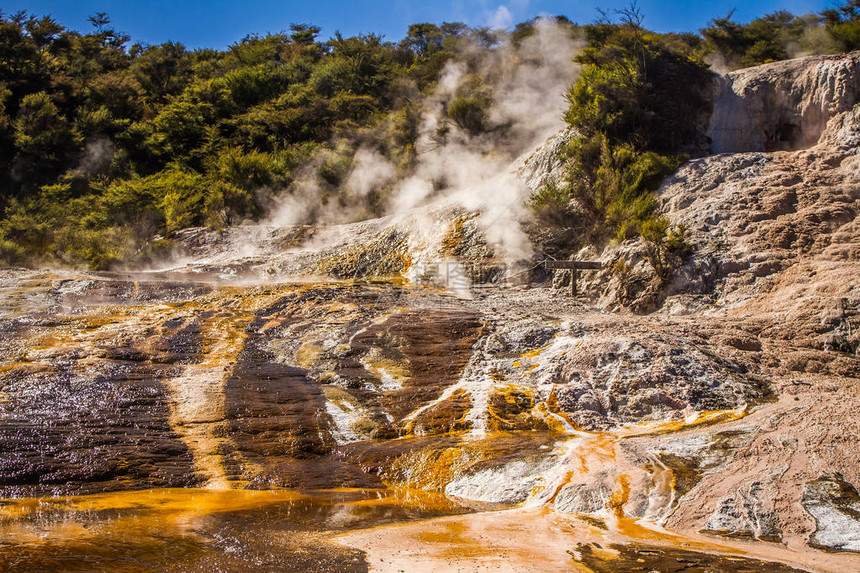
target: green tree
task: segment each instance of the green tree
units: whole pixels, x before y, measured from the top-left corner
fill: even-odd
[[[703,62],[692,55],[691,40],[675,35],[659,35],[641,28],[642,15],[635,3],[620,13],[622,23],[614,24],[608,17],[584,29],[589,46],[576,58],[583,66],[579,77],[567,93],[566,121],[579,135],[573,138],[566,152],[566,197],[563,188],[549,185],[532,198],[532,204],[544,211],[553,205],[565,215],[556,218],[558,224],[575,227],[578,232],[569,235],[571,251],[589,243],[601,244],[611,238],[622,240],[637,236],[651,225],[657,200],[653,193],[665,177],[675,171],[683,159],[683,152],[700,153],[704,150],[705,138],[700,126],[709,111],[709,94],[712,76]]]
[[[442,49],[445,36],[443,32],[437,25],[430,23],[418,23],[409,26],[406,38],[401,43],[406,47],[420,59],[426,59]]]
[[[683,148],[694,149],[702,144],[698,123],[708,110],[711,74],[703,62],[682,52],[656,34],[644,31],[633,23],[622,25],[597,25],[589,30],[591,44],[577,59],[584,65],[579,78],[571,87],[567,95],[569,106],[565,115],[566,122],[587,136],[601,131],[613,142],[633,142],[638,148],[671,154]]]
[[[18,113],[13,123],[14,137],[14,143],[20,152],[33,155],[40,158],[54,160],[59,160],[70,151],[76,151],[80,143],[80,136],[73,131],[71,124],[60,114],[57,107],[47,92],[41,91],[24,97],[21,102]]]
[[[290,39],[296,44],[304,46],[309,46],[315,43],[317,37],[321,30],[319,27],[306,24],[291,24],[290,27],[291,32]]]
[[[134,77],[146,94],[156,102],[164,102],[168,96],[178,94],[189,82],[191,78],[190,74],[191,60],[184,45],[177,42],[167,42],[156,46],[143,47],[138,45],[132,48],[135,57],[131,67],[131,72]]]
[[[842,5],[834,9],[825,10],[822,15],[826,28],[831,35],[838,43],[841,50],[848,51],[860,49],[860,0],[846,0]]]

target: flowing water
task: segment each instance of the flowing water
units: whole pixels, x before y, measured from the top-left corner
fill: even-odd
[[[592,386],[615,381],[629,371],[641,376],[658,361],[645,346],[627,341],[606,353],[600,338],[572,323],[524,311],[516,317],[476,300],[463,300],[437,289],[410,287],[401,281],[225,283],[203,275],[116,275],[7,271],[0,278],[0,373],[0,568],[5,571],[226,571],[293,570],[327,571],[472,569],[609,571],[639,563],[663,572],[669,563],[687,563],[693,572],[718,561],[724,571],[788,571],[795,561],[804,569],[827,570],[813,554],[740,541],[668,532],[661,527],[698,474],[656,451],[634,456],[626,445],[646,438],[693,433],[745,417],[759,388],[739,380],[729,399],[708,394],[709,402],[726,407],[702,412],[677,406],[666,390],[657,401],[614,406],[595,418],[581,418],[559,377],[587,357]],[[721,363],[690,351],[684,358],[687,370],[718,369]],[[585,432],[583,422],[602,426]]]
[[[334,532],[387,523],[460,513],[466,510],[439,494],[402,490],[333,490],[305,493],[289,490],[213,490],[190,488],[117,492],[84,496],[7,500],[0,508],[0,564],[4,571],[157,571],[172,570],[195,571],[248,571],[271,570],[366,571],[365,559],[360,552],[330,543],[329,536]]]

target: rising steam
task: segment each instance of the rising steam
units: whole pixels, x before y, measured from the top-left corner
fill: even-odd
[[[492,49],[467,45],[462,56],[449,63],[442,71],[434,94],[424,98],[416,148],[418,155],[417,164],[406,175],[378,151],[362,147],[355,154],[336,200],[321,205],[318,171],[328,158],[318,157],[279,202],[268,223],[277,226],[314,222],[327,224],[351,222],[366,217],[366,198],[371,192],[386,189],[383,204],[385,214],[396,218],[408,215],[412,218],[437,206],[451,206],[481,213],[479,220],[489,242],[506,258],[520,259],[531,255],[531,247],[520,225],[527,214],[524,204],[529,192],[513,171],[516,160],[563,127],[564,93],[579,71],[572,60],[582,41],[572,36],[571,30],[547,19],[537,21],[534,34],[527,37],[516,47],[507,39]],[[485,131],[476,134],[460,128],[446,117],[446,106],[476,77],[487,79],[485,85],[492,103],[487,114]]]

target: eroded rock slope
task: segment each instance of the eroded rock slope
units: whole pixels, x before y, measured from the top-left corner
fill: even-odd
[[[730,105],[753,111],[745,131],[730,132],[714,114],[715,143],[736,151],[689,161],[660,191],[660,207],[673,224],[687,226],[695,252],[659,291],[647,287],[649,268],[640,243],[630,242],[585,255],[603,260],[605,269],[582,277],[583,298],[572,300],[546,283],[528,285],[535,264],[504,265],[475,215],[447,204],[426,212],[330,228],[236,228],[223,234],[191,230],[182,237],[188,259],[164,271],[137,273],[3,270],[0,276],[0,484],[4,497],[169,487],[330,489],[402,487],[440,492],[461,500],[546,507],[633,540],[656,528],[721,540],[715,551],[727,551],[733,537],[779,544],[778,561],[796,557],[812,570],[855,566],[856,557],[824,557],[819,548],[857,553],[860,465],[854,445],[860,428],[860,338],[860,112],[855,104],[857,55],[777,64],[729,76]],[[768,123],[754,114],[763,109],[778,109],[779,122],[798,121],[801,149],[767,152]],[[556,174],[552,141],[520,170],[531,183]],[[619,289],[643,276],[639,295],[657,312],[636,315],[619,302]],[[623,278],[615,270],[620,260],[630,270]]]

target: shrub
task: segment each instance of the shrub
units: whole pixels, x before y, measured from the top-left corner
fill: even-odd
[[[689,230],[683,225],[672,227],[665,216],[646,219],[641,226],[641,234],[646,246],[646,257],[656,276],[663,283],[667,283],[675,269],[688,257],[692,249],[687,239]]]
[[[253,212],[253,204],[251,195],[245,190],[228,182],[220,181],[213,181],[210,186],[205,198],[205,224],[217,230],[239,222]]]
[[[472,135],[480,134],[486,130],[487,112],[489,106],[489,102],[473,97],[459,97],[452,100],[447,109],[447,114],[455,124]]]
[[[7,266],[14,266],[23,264],[26,260],[26,255],[23,248],[11,241],[3,239],[0,239],[0,265]]]
[[[534,210],[540,219],[554,225],[565,226],[574,223],[575,209],[571,194],[570,187],[551,182],[545,182],[540,188],[530,196],[528,203],[529,207]]]
[[[119,182],[108,188],[104,196],[104,202],[113,221],[119,224],[132,224],[141,220],[144,213],[154,211],[158,213],[164,231],[169,233],[187,226],[202,224],[204,199],[208,186],[204,177],[197,173],[174,166],[148,177]]]
[[[573,140],[568,149],[568,179],[572,196],[583,209],[582,231],[584,242],[599,242],[613,236],[620,240],[638,236],[640,224],[651,215],[656,204],[656,199],[652,192],[658,188],[662,180],[676,169],[680,162],[679,158],[661,155],[650,151],[639,151],[631,144],[611,145],[608,137],[599,132],[592,136]]]

